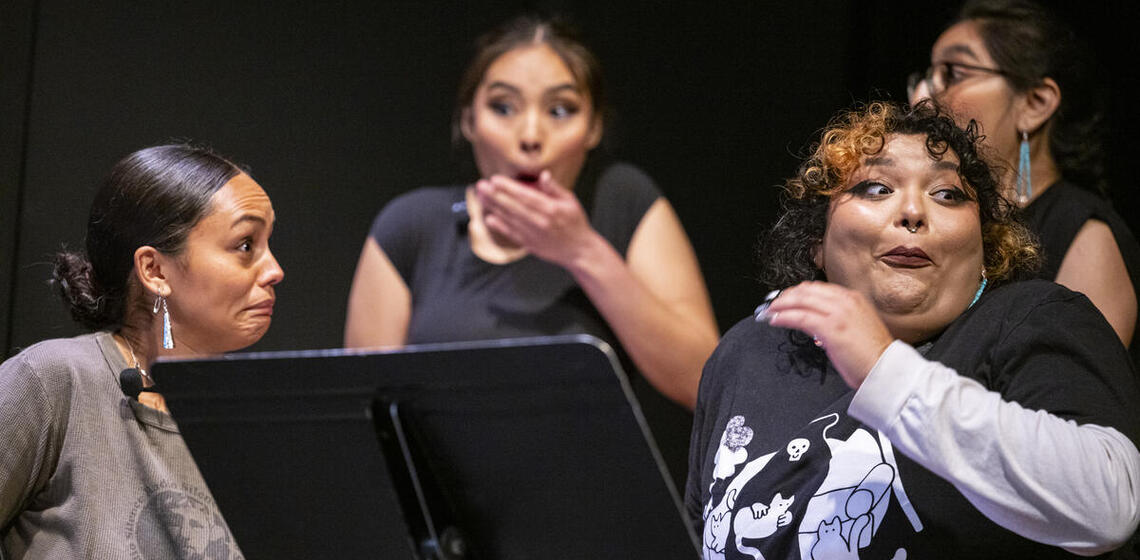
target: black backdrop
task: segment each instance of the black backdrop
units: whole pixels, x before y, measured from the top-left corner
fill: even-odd
[[[449,123],[453,93],[474,36],[509,16],[530,9],[561,12],[578,23],[602,60],[617,117],[607,125],[607,150],[648,170],[675,205],[699,255],[722,330],[748,313],[762,295],[752,279],[754,239],[775,214],[776,185],[795,169],[797,155],[835,111],[872,98],[902,98],[905,74],[926,64],[930,45],[955,7],[898,1],[779,3],[634,3],[603,1],[481,3],[457,1],[232,2],[228,0],[120,2],[8,0],[0,5],[0,337],[7,356],[35,341],[80,332],[47,287],[50,254],[62,244],[82,248],[86,216],[95,185],[118,158],[138,148],[179,138],[204,142],[248,166],[273,199],[279,221],[272,246],[286,272],[273,327],[257,350],[339,347],[347,295],[356,259],[372,217],[393,196],[420,185],[471,180],[469,157],[450,146]],[[1131,185],[1137,120],[1131,97],[1137,90],[1137,68],[1113,64],[1113,54],[1132,53],[1131,28],[1140,10],[1128,2],[1061,4],[1102,54],[1113,95],[1114,127],[1109,154],[1115,202],[1129,219],[1140,207]]]

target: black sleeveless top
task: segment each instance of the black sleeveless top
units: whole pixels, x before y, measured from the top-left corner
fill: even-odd
[[[464,185],[418,188],[391,201],[374,220],[370,234],[394,265],[412,294],[412,312],[407,335],[407,344],[484,340],[564,334],[589,334],[606,341],[616,350],[649,425],[679,488],[685,479],[692,414],[657,391],[640,375],[610,328],[567,270],[531,255],[507,264],[491,264],[473,254],[468,235]],[[651,178],[635,166],[623,163],[599,164],[588,162],[574,189],[594,228],[625,258],[630,241],[646,212],[662,194]]]
[[[1109,200],[1094,193],[1062,180],[1054,184],[1023,210],[1022,219],[1040,241],[1043,257],[1043,265],[1036,277],[1054,282],[1062,261],[1078,232],[1088,220],[1100,220],[1109,226],[1125,263],[1134,290],[1140,302],[1140,245],[1124,220],[1115,212]],[[1140,320],[1134,330],[1130,352],[1134,364],[1140,364],[1140,346],[1137,334],[1140,333]]]

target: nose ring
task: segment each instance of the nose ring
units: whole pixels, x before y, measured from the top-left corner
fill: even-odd
[[[912,234],[916,233],[918,229],[918,225],[917,224],[913,226],[905,226],[908,232],[912,233]]]

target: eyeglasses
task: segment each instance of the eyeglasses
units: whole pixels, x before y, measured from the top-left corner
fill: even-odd
[[[925,82],[929,95],[934,96],[977,73],[1008,76],[1008,72],[998,69],[947,61],[933,64],[923,73],[916,72],[909,75],[907,82],[907,92],[908,98],[913,98],[915,90]]]

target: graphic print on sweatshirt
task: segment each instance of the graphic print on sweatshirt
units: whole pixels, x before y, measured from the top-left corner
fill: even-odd
[[[177,481],[164,481],[156,486],[147,488],[130,513],[126,533],[131,559],[176,558],[186,560],[243,560],[230,532],[211,497],[203,488]]]
[[[893,498],[915,533],[923,528],[906,496],[890,442],[880,433],[874,432],[850,418],[845,418],[846,431],[838,428],[841,414],[833,413],[815,419],[791,439],[769,447],[753,436],[760,431],[749,425],[745,416],[737,415],[728,420],[713,460],[713,478],[709,491],[710,498],[704,509],[703,554],[707,560],[790,558],[822,560],[860,558],[860,550],[869,547]],[[894,560],[906,559],[906,551],[900,548],[892,555]]]

